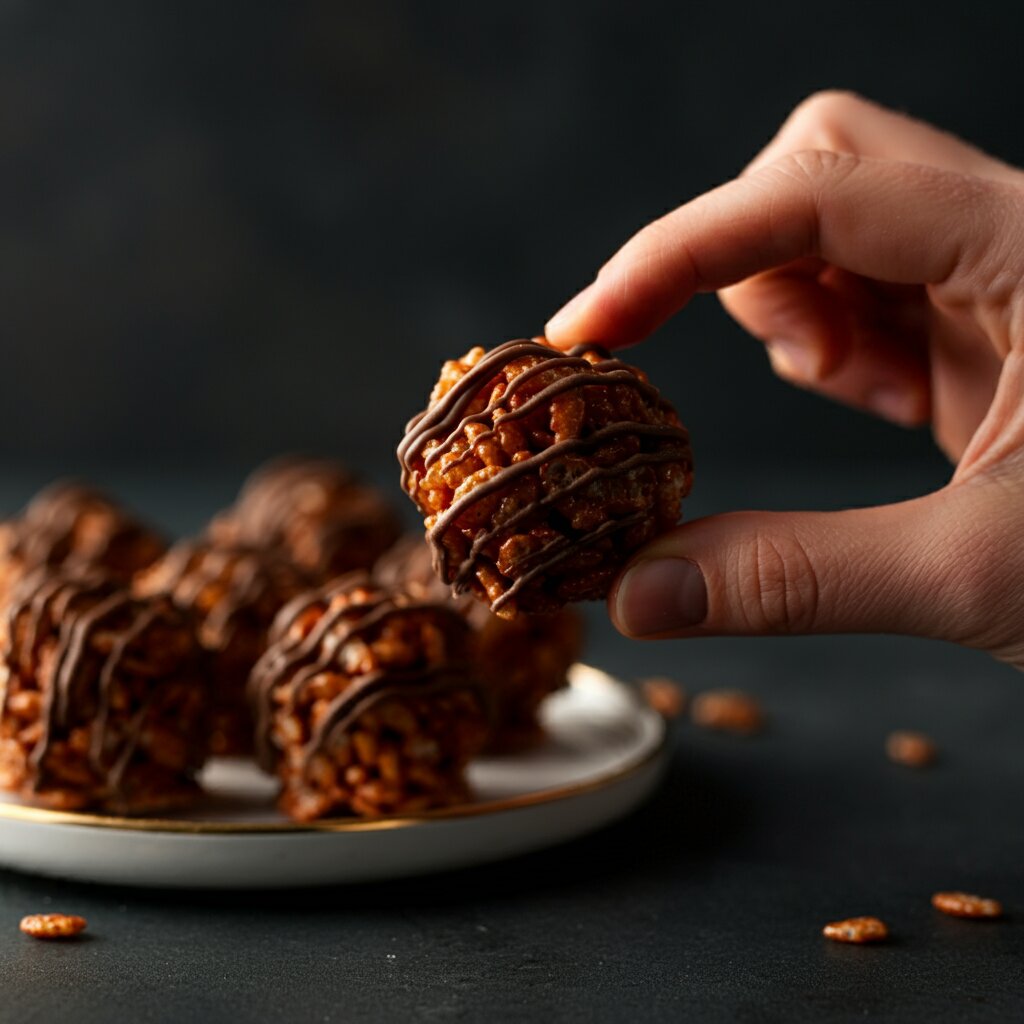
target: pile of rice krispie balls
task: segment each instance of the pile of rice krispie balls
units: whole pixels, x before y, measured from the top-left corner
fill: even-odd
[[[545,698],[562,687],[583,643],[580,619],[566,602],[601,597],[632,550],[676,522],[693,471],[687,437],[675,414],[640,372],[593,348],[562,354],[540,340],[511,342],[446,364],[426,410],[410,423],[399,451],[404,488],[426,517],[427,537],[407,535],[387,498],[333,460],[290,457],[269,463],[250,476],[233,506],[214,517],[201,535],[172,544],[113,499],[77,481],[52,484],[0,528],[0,788],[40,806],[138,815],[187,804],[200,795],[197,776],[210,756],[250,757],[280,781],[280,808],[299,822],[340,815],[375,816],[415,813],[468,800],[467,765],[480,753],[524,751],[544,739],[538,712]]]

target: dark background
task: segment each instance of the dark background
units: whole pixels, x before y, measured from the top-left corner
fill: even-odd
[[[672,1],[462,4],[299,2],[279,5],[174,3],[40,4],[7,1],[0,4],[0,321],[3,355],[0,464],[29,487],[56,472],[96,472],[115,464],[165,479],[207,469],[231,484],[256,460],[285,449],[333,452],[374,475],[390,474],[390,452],[405,420],[422,405],[442,358],[532,332],[636,229],[684,200],[736,174],[802,97],[821,87],[847,87],[947,127],[1012,161],[1024,162],[1024,133],[1020,132],[1019,13],[1010,22],[1000,5],[868,4],[684,4]],[[777,383],[761,351],[705,296],[633,356],[675,401],[694,435],[700,473],[711,475],[734,463],[916,460],[940,482],[946,471],[925,433],[905,433]]]
[[[1024,164],[1020,4],[686,4],[671,0],[481,3],[375,2],[45,4],[0,0],[0,514],[12,511],[54,474],[92,475],[174,531],[195,531],[257,461],[286,449],[334,453],[398,492],[392,450],[406,418],[421,407],[442,359],[537,330],[621,242],[650,219],[737,173],[802,98],[821,87],[846,87],[949,128],[1010,161]],[[1020,675],[978,653],[900,637],[636,643],[618,637],[593,605],[588,658],[623,678],[669,673],[692,690],[735,685],[758,695],[771,720],[767,736],[746,743],[678,726],[669,784],[631,820],[560,850],[441,878],[305,894],[173,895],[87,888],[0,872],[0,980],[3,1020],[111,1020],[496,1020],[636,1021],[1010,1020],[1024,996],[1024,894]],[[785,386],[712,297],[702,297],[632,356],[676,403],[693,434],[699,472],[688,516],[736,507],[830,507],[899,499],[940,484],[950,472],[926,433],[899,430]],[[970,888],[1005,901],[1010,920],[990,927],[940,918],[926,902],[936,888]],[[74,946],[33,945],[14,930],[19,915],[52,909],[86,914],[92,939]],[[884,761],[883,736],[895,727],[922,728],[937,739],[943,761],[930,773],[910,773]],[[819,938],[824,921],[865,912],[888,918],[895,938],[877,951],[834,947]]]

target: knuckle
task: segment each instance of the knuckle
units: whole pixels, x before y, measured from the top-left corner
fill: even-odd
[[[854,92],[830,89],[815,92],[802,101],[794,110],[787,121],[786,128],[787,132],[811,147],[832,150],[847,150],[852,149],[846,126],[863,111],[866,102]]]
[[[820,211],[825,193],[836,188],[861,163],[855,155],[826,150],[804,149],[786,155],[755,172],[747,181],[752,188],[761,194],[761,199],[769,204],[769,215],[772,221],[772,233],[775,237],[798,235],[794,245],[801,253],[812,254],[818,249]],[[781,196],[796,199],[795,203],[782,203],[783,215],[773,212]]]
[[[799,230],[808,236],[802,242],[802,251],[811,252],[817,243],[818,220],[822,203],[826,194],[837,189],[860,164],[860,159],[852,154],[815,149],[801,149],[786,155],[764,166],[747,179],[751,187],[761,193],[763,200],[773,204],[778,202],[781,196],[800,197],[796,207],[786,206],[786,221],[799,221]],[[794,230],[793,223],[785,223],[786,230]]]
[[[750,542],[737,567],[739,573],[738,588],[741,614],[751,632],[784,634],[807,632],[813,629],[817,619],[820,593],[820,584],[815,568],[805,548],[795,536],[786,533],[771,535],[758,532]]]

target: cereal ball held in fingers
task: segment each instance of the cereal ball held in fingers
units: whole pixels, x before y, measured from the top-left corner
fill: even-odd
[[[675,412],[640,371],[585,344],[562,354],[541,339],[506,342],[488,352],[478,347],[445,365],[426,410],[410,421],[399,449],[403,487],[423,514],[439,575],[458,592],[471,592],[502,617],[554,611],[571,601],[602,599],[631,552],[676,524],[693,475],[689,438]]]
[[[463,618],[451,609],[380,587],[358,572],[301,595],[281,610],[272,628],[268,650],[255,667],[249,683],[256,722],[257,754],[263,767],[282,780],[281,808],[296,820],[311,820],[334,814],[369,816],[409,813],[460,802],[469,795],[464,767],[486,742],[488,726],[484,695],[472,672],[470,656],[471,633]]]

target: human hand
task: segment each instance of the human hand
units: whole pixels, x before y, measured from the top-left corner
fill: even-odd
[[[640,551],[620,578],[608,602],[614,622],[626,635],[647,637],[828,632],[896,632],[937,637],[979,647],[1024,669],[1024,174],[945,133],[847,94],[822,92],[799,105],[774,139],[739,178],[697,198],[641,230],[602,268],[595,281],[548,322],[546,336],[561,348],[587,340],[616,348],[640,341],[699,292],[717,291],[730,314],[767,346],[774,370],[786,380],[909,426],[930,422],[937,442],[958,466],[950,484],[933,494],[898,504],[828,513],[729,513],[684,524]]]

